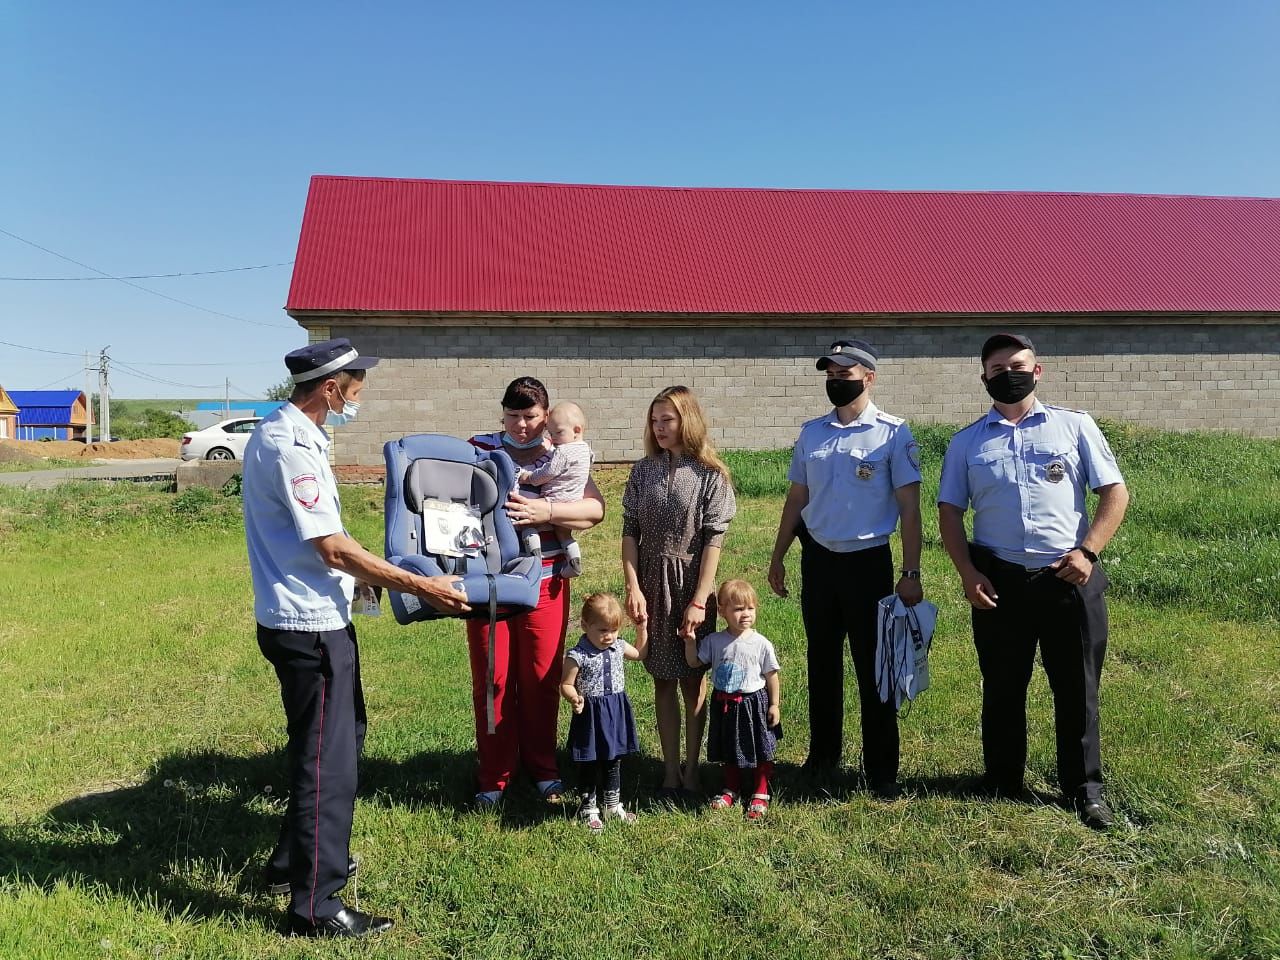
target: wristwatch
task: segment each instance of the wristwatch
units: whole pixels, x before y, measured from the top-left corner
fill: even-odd
[[[916,580],[921,580],[921,573],[920,569],[904,569],[900,571],[901,577]]]
[[[1076,549],[1080,551],[1092,564],[1098,564],[1099,558],[1097,554],[1083,545],[1079,545]]]

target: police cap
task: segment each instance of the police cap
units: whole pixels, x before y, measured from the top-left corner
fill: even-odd
[[[292,382],[296,384],[335,374],[342,371],[361,370],[371,368],[379,362],[379,358],[360,355],[347,338],[335,338],[319,343],[311,344],[290,352],[285,357],[285,363],[291,375]]]

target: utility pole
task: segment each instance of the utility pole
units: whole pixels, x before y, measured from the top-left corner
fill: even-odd
[[[102,349],[99,359],[99,388],[100,402],[102,406],[101,415],[101,437],[104,442],[110,442],[111,435],[110,424],[110,395],[108,346]]]
[[[85,441],[86,445],[93,442],[94,411],[93,406],[92,374],[93,370],[90,359],[90,353],[86,350],[85,355],[86,392],[87,411]]]
[[[230,415],[229,396],[229,378],[226,378],[224,384],[224,419],[228,419]]]

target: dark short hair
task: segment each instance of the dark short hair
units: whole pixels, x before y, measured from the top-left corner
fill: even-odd
[[[366,376],[366,369],[343,369],[331,375],[323,376],[295,384],[289,399],[302,399],[309,396],[322,386],[328,380],[336,380],[340,389],[344,390],[352,381],[363,381]]]
[[[525,376],[513,380],[507,387],[501,400],[501,405],[504,409],[515,410],[524,410],[540,405],[544,410],[548,410],[550,405],[547,389],[541,381],[533,377]]]

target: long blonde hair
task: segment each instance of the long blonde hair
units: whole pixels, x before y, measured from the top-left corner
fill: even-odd
[[[653,458],[659,457],[663,452],[653,435],[652,420],[654,408],[658,403],[669,403],[680,418],[680,444],[685,455],[728,477],[730,472],[716,452],[708,436],[707,418],[695,394],[688,386],[676,385],[665,388],[656,395],[649,405],[644,427],[644,444],[646,455]]]

